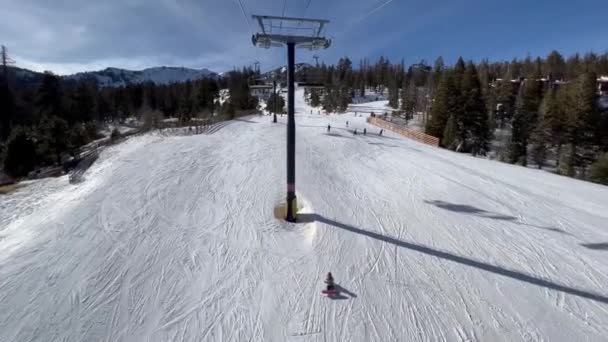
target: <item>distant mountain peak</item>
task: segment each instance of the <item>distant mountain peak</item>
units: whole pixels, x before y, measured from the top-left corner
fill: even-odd
[[[94,79],[101,87],[111,87],[124,86],[130,84],[136,84],[148,82],[153,82],[156,84],[166,84],[190,81],[209,77],[213,78],[219,76],[215,73],[205,68],[201,69],[196,69],[181,67],[158,66],[136,71],[111,67],[106,68],[100,71],[84,72],[66,76],[67,79],[75,80],[90,79]]]
[[[271,79],[275,78],[286,79],[287,70],[287,66],[281,66],[260,75],[261,78],[266,79]],[[301,63],[295,63],[294,65],[295,73],[298,74],[306,71],[310,69],[315,68],[311,64],[303,62]]]

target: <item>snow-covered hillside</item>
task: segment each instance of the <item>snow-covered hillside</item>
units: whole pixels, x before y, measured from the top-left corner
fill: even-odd
[[[195,69],[176,67],[155,67],[138,71],[134,71],[115,68],[107,68],[100,71],[79,73],[65,77],[69,79],[79,80],[84,79],[95,79],[100,86],[109,87],[123,86],[129,84],[136,84],[150,81],[159,84],[167,84],[177,82],[184,82],[190,80],[194,80],[206,77],[215,77],[218,75],[207,69]]]
[[[10,77],[11,82],[15,82],[14,85],[20,87],[36,85],[41,81],[43,77],[43,73],[41,73],[25,69],[12,66],[8,66],[9,71],[11,76]]]
[[[271,80],[278,78],[281,79],[286,79],[287,75],[287,66],[281,66],[260,75],[260,79]],[[297,75],[304,73],[314,67],[308,63],[295,63],[294,70]]]
[[[105,150],[80,185],[69,185],[66,178],[27,185],[46,195],[32,203],[18,192],[0,200],[11,205],[0,205],[0,341],[577,341],[605,341],[608,331],[608,188],[539,171],[458,154],[406,140],[367,124],[364,116],[312,114],[297,93],[297,188],[301,223],[289,224],[274,218],[273,208],[285,199],[285,117],[274,125],[268,116],[235,119],[214,134],[178,137],[147,134]],[[333,300],[320,295],[327,271],[332,272],[343,295]]]

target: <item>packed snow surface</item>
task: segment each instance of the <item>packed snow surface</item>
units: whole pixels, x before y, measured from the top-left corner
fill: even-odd
[[[69,185],[66,178],[33,182],[0,200],[0,341],[603,341],[608,335],[608,188],[539,171],[449,152],[400,138],[365,123],[365,116],[312,114],[297,92],[297,189],[301,223],[291,225],[274,218],[273,210],[285,197],[285,116],[275,125],[268,116],[237,119],[213,134],[175,137],[153,134],[136,137],[105,150],[80,185]],[[342,294],[334,300],[321,295],[326,272],[331,271]],[[25,193],[38,194],[30,204]]]

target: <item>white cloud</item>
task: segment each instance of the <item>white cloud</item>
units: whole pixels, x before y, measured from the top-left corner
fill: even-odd
[[[39,70],[49,69],[61,74],[113,66],[139,69],[163,64],[213,68],[229,68],[233,65],[242,65],[244,60],[253,62],[254,58],[249,37],[250,33],[235,3],[223,0],[196,1],[192,0],[131,0],[127,1],[109,0],[102,2],[85,2],[74,0],[60,0],[49,2],[45,0],[23,0],[3,5],[6,11],[0,23],[0,42],[8,46],[19,66]]]

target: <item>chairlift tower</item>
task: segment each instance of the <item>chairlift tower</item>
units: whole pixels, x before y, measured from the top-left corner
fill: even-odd
[[[295,82],[295,47],[313,50],[326,49],[331,45],[331,41],[321,35],[324,27],[328,24],[329,20],[253,15],[253,19],[259,24],[259,32],[252,36],[252,43],[256,46],[264,48],[287,46],[287,65],[288,103],[287,140],[287,207],[286,220],[290,222],[296,222],[297,205],[295,183],[295,106],[294,102]]]

